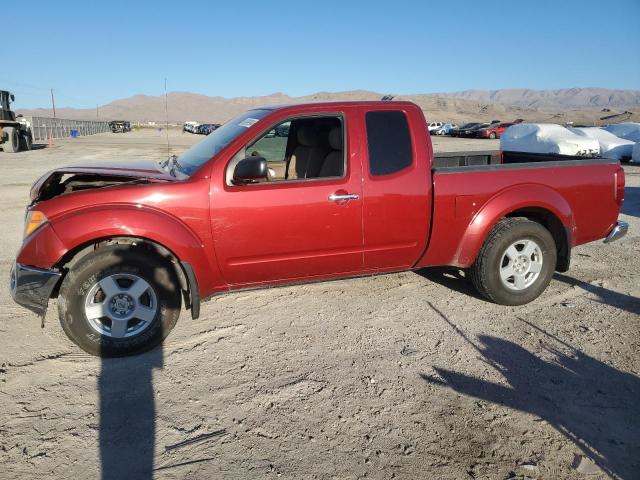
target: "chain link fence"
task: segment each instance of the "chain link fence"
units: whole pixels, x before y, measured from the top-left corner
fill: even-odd
[[[86,121],[44,117],[25,117],[26,120],[30,122],[33,138],[34,141],[46,141],[50,138],[62,138],[74,136],[83,136],[109,132],[111,131],[108,122],[104,121]]]

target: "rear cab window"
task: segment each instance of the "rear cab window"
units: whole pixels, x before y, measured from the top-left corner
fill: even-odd
[[[378,176],[389,175],[400,171],[412,165],[413,161],[413,155],[411,139],[407,117],[403,111],[384,110],[386,111],[370,111],[366,113],[366,124],[369,164],[369,171],[372,176]]]

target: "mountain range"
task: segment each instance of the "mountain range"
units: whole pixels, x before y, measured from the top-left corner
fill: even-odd
[[[557,90],[505,89],[499,90],[468,90],[454,93],[402,94],[394,95],[395,99],[412,101],[420,105],[429,121],[486,121],[496,119],[507,121],[520,118],[530,121],[563,123],[570,120],[578,123],[597,124],[604,123],[601,117],[627,111],[634,112],[607,121],[640,121],[640,91],[597,88],[573,88]],[[363,90],[341,92],[320,92],[300,97],[291,97],[281,92],[265,96],[227,98],[218,96],[209,96],[187,92],[173,92],[166,95],[167,110],[165,114],[165,96],[138,95],[114,101],[95,109],[56,108],[57,117],[82,120],[103,120],[122,119],[134,122],[159,122],[180,123],[190,121],[222,123],[245,110],[263,105],[299,102],[379,100],[384,94]],[[18,109],[18,113],[28,116],[53,116],[50,108]]]

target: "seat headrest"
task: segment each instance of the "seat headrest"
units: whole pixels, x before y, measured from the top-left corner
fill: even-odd
[[[297,129],[297,135],[298,143],[302,145],[310,147],[315,146],[319,143],[319,134],[318,130],[310,125],[306,125],[302,124]]]
[[[340,127],[336,127],[331,129],[328,136],[329,146],[334,150],[342,150],[343,146],[342,145],[342,131]]]

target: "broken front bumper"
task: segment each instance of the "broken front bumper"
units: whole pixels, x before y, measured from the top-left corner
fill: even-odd
[[[604,240],[604,243],[609,243],[617,240],[623,237],[627,234],[628,230],[628,223],[623,221],[617,221],[616,225],[615,225],[611,231]]]
[[[12,297],[15,302],[43,317],[46,313],[48,302],[52,292],[61,276],[60,272],[35,268],[16,263],[12,269],[10,275],[10,292]]]

